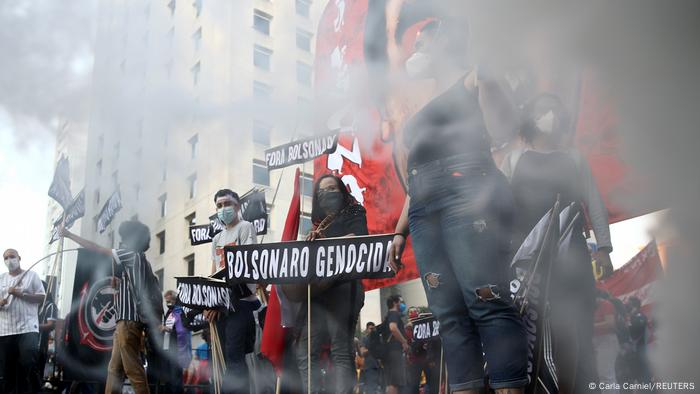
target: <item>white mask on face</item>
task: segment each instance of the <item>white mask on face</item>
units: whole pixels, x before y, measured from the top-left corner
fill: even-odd
[[[19,268],[20,264],[20,260],[16,257],[12,257],[5,260],[5,263],[9,271],[14,271]]]
[[[416,52],[408,58],[405,63],[405,67],[408,75],[410,78],[419,79],[426,79],[430,78],[430,71],[433,61],[432,56],[424,52]]]

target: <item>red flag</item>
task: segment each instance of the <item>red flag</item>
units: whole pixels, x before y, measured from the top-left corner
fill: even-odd
[[[281,374],[284,349],[285,328],[281,326],[281,312],[279,300],[277,293],[276,286],[273,286],[269,297],[263,334],[261,345],[261,352],[273,365],[278,375]],[[292,241],[296,240],[299,228],[300,220],[300,172],[298,167],[295,174],[294,187],[294,194],[288,212],[282,237],[282,241]]]
[[[623,266],[619,268],[607,279],[599,283],[598,287],[607,292],[612,296],[625,302],[632,296],[639,298],[642,305],[642,310],[647,316],[651,315],[654,304],[653,294],[657,285],[659,280],[663,274],[663,270],[655,241],[651,241],[648,245],[627,263]],[[596,321],[603,321],[606,315],[612,315],[615,311],[609,303],[603,303],[596,312]],[[608,334],[602,330],[598,330],[597,335]]]

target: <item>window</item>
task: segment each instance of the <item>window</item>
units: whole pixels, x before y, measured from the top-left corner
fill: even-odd
[[[194,254],[190,254],[184,258],[187,268],[187,275],[190,276],[194,276],[195,272],[195,256]]]
[[[314,185],[313,180],[313,176],[312,176],[308,174],[302,174],[300,178],[300,187],[302,195],[312,197],[313,195],[313,191]]]
[[[297,62],[297,81],[301,84],[307,86],[311,86],[312,68],[310,65],[301,62]]]
[[[165,230],[163,230],[156,235],[158,242],[159,250],[159,254],[164,254],[166,245]]]
[[[167,5],[167,6],[170,10],[171,14],[171,16],[174,16],[175,8],[176,10],[176,0],[170,0]]]
[[[268,170],[264,161],[254,160],[253,165],[253,183],[260,185],[269,186],[270,183]]]
[[[272,88],[268,85],[264,83],[257,81],[253,81],[253,96],[258,99],[262,99],[266,100],[271,98]]]
[[[188,227],[196,225],[196,212],[192,212],[192,213],[185,217],[185,221],[186,221]]]
[[[192,4],[195,9],[196,15],[196,17],[199,17],[201,14],[203,4],[203,0],[194,0],[193,4]]]
[[[310,232],[312,228],[312,224],[311,217],[309,214],[304,213],[301,215],[300,230],[300,234],[304,236]]]
[[[253,122],[253,141],[258,144],[269,146],[270,144],[270,138],[271,126],[261,121],[255,120]]]
[[[193,33],[192,38],[195,50],[199,50],[201,45],[202,37],[202,27],[200,27]]]
[[[254,66],[258,68],[266,71],[270,71],[270,64],[272,52],[271,50],[261,46],[255,44],[254,49],[253,60]]]
[[[160,207],[160,217],[162,218],[166,216],[167,214],[167,193],[166,193],[164,194],[163,194],[158,198]]]
[[[198,134],[196,134],[187,141],[190,145],[191,160],[196,158],[198,141]]]
[[[163,292],[164,273],[164,269],[160,269],[155,273],[158,279],[158,286],[161,293]]]
[[[193,81],[194,86],[198,85],[199,77],[201,69],[201,61],[197,61],[191,68],[190,70],[192,75]]]
[[[97,172],[97,176],[100,177],[101,177],[102,173],[102,160],[99,160],[96,164]]]
[[[188,177],[189,194],[189,198],[192,199],[196,196],[197,177],[196,173]]]
[[[296,0],[296,11],[297,15],[301,16],[306,17],[308,18],[310,14],[310,6],[311,2],[308,0]]]
[[[304,51],[309,52],[311,51],[311,42],[312,34],[306,31],[297,28],[296,37],[296,44],[297,48]]]
[[[272,16],[259,10],[254,10],[254,29],[261,33],[265,35],[270,35],[270,25]]]

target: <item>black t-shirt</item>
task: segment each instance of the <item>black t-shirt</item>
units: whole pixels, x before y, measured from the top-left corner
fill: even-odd
[[[342,237],[351,234],[358,236],[368,235],[368,232],[365,208],[358,204],[354,204],[349,206],[341,211],[334,219],[330,225],[323,232],[325,238]]]
[[[401,342],[394,337],[391,333],[390,328],[390,323],[395,323],[400,333],[404,334],[405,330],[404,325],[400,312],[396,311],[389,311],[386,316],[384,323],[386,326],[386,331],[387,335],[391,338],[388,342],[388,349],[392,351],[402,351],[402,347]]]
[[[405,146],[409,150],[408,159],[409,168],[432,161],[456,155],[485,152],[490,155],[491,139],[486,128],[478,98],[477,92],[467,90],[464,85],[464,78],[460,78],[452,87],[428,103],[409,120],[405,128],[404,136]]]
[[[567,153],[558,151],[547,153],[532,151],[526,151],[521,156],[513,172],[511,184],[517,215],[516,224],[517,240],[521,243],[546,212],[550,210],[559,194],[562,208],[573,202],[580,202],[582,193],[580,187],[580,178],[576,163]]]

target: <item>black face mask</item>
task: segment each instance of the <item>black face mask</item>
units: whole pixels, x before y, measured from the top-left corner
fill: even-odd
[[[327,214],[333,213],[338,211],[342,208],[344,203],[344,199],[342,193],[338,192],[319,192],[319,205],[325,212]]]

